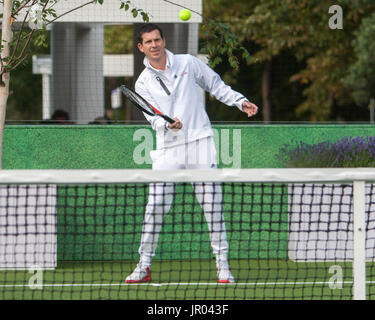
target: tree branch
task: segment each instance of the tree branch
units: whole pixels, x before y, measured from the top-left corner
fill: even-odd
[[[15,47],[14,48],[11,56],[9,60],[8,64],[11,64],[15,55],[16,52],[19,46],[20,40],[21,42],[22,31],[24,27],[26,21],[29,14],[29,10],[28,10],[25,16],[21,25],[21,27],[17,38]]]
[[[162,1],[173,5],[181,8],[186,9],[202,17],[204,16],[200,13],[189,8],[182,5],[176,3],[172,1],[166,0],[162,0]]]
[[[21,64],[22,64],[22,62],[26,60],[26,59],[29,55],[28,54],[24,54],[24,55],[15,65],[10,67],[11,68],[6,68],[6,72],[10,72],[14,70]]]
[[[97,2],[97,0],[93,0],[91,1],[86,3],[70,10],[64,13],[50,21],[47,21],[49,22],[45,25],[48,25],[52,23],[58,19],[59,19],[64,16],[72,12],[82,8],[86,6]]]
[[[24,8],[31,2],[29,1],[36,1],[34,0],[26,0],[16,11],[12,12],[12,17],[14,17]]]

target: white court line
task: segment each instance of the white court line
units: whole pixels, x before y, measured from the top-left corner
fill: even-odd
[[[220,283],[204,283],[200,282],[194,283],[191,282],[187,283],[140,283],[136,284],[128,283],[115,283],[93,284],[43,284],[37,286],[41,287],[92,287],[131,286],[153,286],[157,287],[166,286],[184,286],[182,285],[191,286],[253,286],[276,286],[281,285],[285,286],[304,285],[327,285],[330,283],[323,281],[321,282],[269,282],[237,283],[224,284]],[[1,285],[0,283],[0,287],[4,288],[11,287],[29,287],[29,284],[21,284]],[[343,284],[352,284],[352,281],[343,281]],[[366,281],[366,284],[374,284],[375,281]]]

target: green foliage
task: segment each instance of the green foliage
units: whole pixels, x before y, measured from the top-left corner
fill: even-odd
[[[44,35],[45,38],[43,46],[39,46],[36,42],[32,41],[28,49],[29,53],[24,62],[24,63],[12,71],[12,75],[10,79],[10,94],[7,105],[7,119],[16,120],[40,120],[42,117],[42,93],[41,89],[42,85],[42,79],[40,75],[36,75],[32,73],[32,55],[50,54],[50,49],[49,45],[50,35],[49,30],[44,33],[39,33]]]
[[[319,121],[339,120],[360,121],[368,119],[368,112],[360,106],[354,104],[360,100],[356,99],[357,92],[352,93],[353,88],[348,86],[343,80],[347,77],[350,66],[355,64],[358,59],[356,55],[356,48],[353,42],[363,30],[358,31],[362,20],[371,15],[375,9],[374,0],[331,0],[327,1],[315,0],[265,0],[243,1],[216,0],[204,2],[204,15],[227,23],[230,31],[237,36],[241,45],[246,47],[252,58],[245,60],[251,67],[246,70],[252,72],[271,61],[273,66],[277,63],[288,64],[288,69],[282,81],[277,73],[271,71],[271,85],[272,114],[285,115],[281,110],[287,110],[288,120]],[[225,58],[219,44],[215,53],[217,39],[214,35],[208,35],[207,41],[211,43],[209,48],[214,58],[213,63],[232,84],[240,84],[236,79],[242,70],[221,69]],[[329,28],[328,22],[331,16],[328,9],[333,5],[340,5],[343,10],[344,29],[333,30]],[[369,88],[374,86],[368,79],[373,72],[373,68],[362,67],[363,71],[369,71],[363,76],[357,73],[352,82],[358,86],[362,83],[367,83],[363,93],[369,95]],[[296,95],[293,104],[281,103],[288,91],[284,91],[284,97],[280,88],[287,88]],[[363,45],[363,55],[370,56],[374,49],[365,51],[366,45]],[[242,62],[239,52],[233,51],[233,55]],[[284,61],[285,56],[294,56]],[[371,38],[369,33],[367,38],[369,43]],[[361,65],[369,67],[368,62]],[[281,80],[275,83],[275,77]],[[278,115],[274,120],[281,120]],[[259,74],[258,82],[263,75]],[[246,42],[253,45],[244,45]],[[367,48],[372,48],[372,43]]]
[[[375,98],[375,41],[374,43],[375,35],[375,12],[370,16],[364,19],[363,20],[360,28],[356,33],[356,37],[353,43],[356,59],[355,63],[349,68],[349,73],[344,82],[353,90],[353,96],[356,102],[360,105],[368,105],[371,98]]]
[[[231,68],[238,70],[240,66],[240,62],[235,53],[240,53],[245,62],[250,63],[251,61],[251,57],[248,51],[241,43],[237,35],[231,31],[229,26],[225,23],[217,20],[210,19],[204,24],[202,29],[206,38],[210,36],[209,40],[206,40],[203,45],[202,52],[208,54],[209,58],[209,65],[213,68],[222,62],[225,55]]]
[[[201,53],[207,54],[209,58],[209,64],[213,69],[225,60],[234,71],[239,71],[241,63],[246,65],[254,61],[244,43],[246,39],[236,24],[238,15],[247,11],[250,5],[248,1],[240,0],[235,2],[226,0],[217,0],[213,1],[205,1],[203,4],[204,8],[202,17],[201,34]]]
[[[291,50],[298,61],[306,61],[306,67],[295,74],[290,80],[306,85],[304,92],[305,100],[296,109],[296,114],[303,118],[313,120],[325,120],[329,119],[333,105],[337,103],[342,104],[348,103],[349,94],[344,93],[345,89],[341,81],[346,72],[344,66],[350,64],[351,51],[350,44],[352,24],[347,18],[345,22],[347,27],[343,30],[329,30],[328,25],[329,16],[328,10],[332,2],[315,0],[310,1],[284,0],[274,0],[272,1],[259,1],[253,12],[246,21],[246,27],[250,36],[260,47],[255,56],[262,61],[269,60],[279,55],[286,50]]]
[[[343,2],[341,3],[348,4],[349,4],[353,6],[354,7],[361,7],[372,4],[373,2],[373,0],[340,0],[342,1],[338,1],[338,3]]]
[[[134,49],[133,26],[129,25],[108,25],[104,27],[104,54],[132,54]]]
[[[260,1],[239,0],[235,1],[225,0],[203,1],[203,16],[223,22],[228,26],[230,33],[236,35],[239,47],[244,47],[246,51],[235,50],[231,52],[240,65],[238,69],[233,68],[226,53],[220,50],[223,45],[218,45],[217,53],[212,55],[216,60],[212,64],[227,84],[231,85],[234,89],[242,93],[262,108],[262,75],[267,61],[258,58],[257,53],[261,48],[252,38],[251,33],[246,23]],[[305,85],[297,82],[292,83],[288,80],[304,66],[304,62],[296,59],[292,49],[286,49],[272,57],[272,64],[271,79],[272,85],[269,97],[272,103],[272,114],[275,120],[282,121],[291,121],[299,120],[294,111],[302,99],[302,90]],[[221,106],[219,102],[209,99],[207,103],[207,110],[210,117],[213,121],[249,121],[242,114]],[[201,36],[200,40],[203,48],[208,42],[208,48],[216,48],[216,43],[222,39],[211,32],[205,32],[206,27],[205,20],[201,26]],[[259,122],[262,118],[262,113],[251,119]]]
[[[134,18],[135,18],[139,15],[141,15],[144,22],[147,23],[149,22],[149,14],[142,9],[136,8],[132,3],[132,1],[127,1],[123,0],[120,6],[120,10],[130,11],[128,10],[130,10]]]

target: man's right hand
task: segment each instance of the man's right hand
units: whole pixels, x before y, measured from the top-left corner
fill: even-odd
[[[177,118],[176,117],[172,119],[175,121],[175,122],[171,124],[172,123],[168,123],[168,128],[171,129],[176,129],[178,130],[182,128],[183,126],[182,122]]]

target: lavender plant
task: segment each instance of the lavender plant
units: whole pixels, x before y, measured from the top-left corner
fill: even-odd
[[[291,143],[282,145],[276,158],[286,167],[291,168],[302,167],[306,168],[321,167],[375,167],[375,137],[368,136],[366,137],[346,137],[338,139],[334,142],[326,141],[315,144],[310,144],[303,142],[292,141]]]

